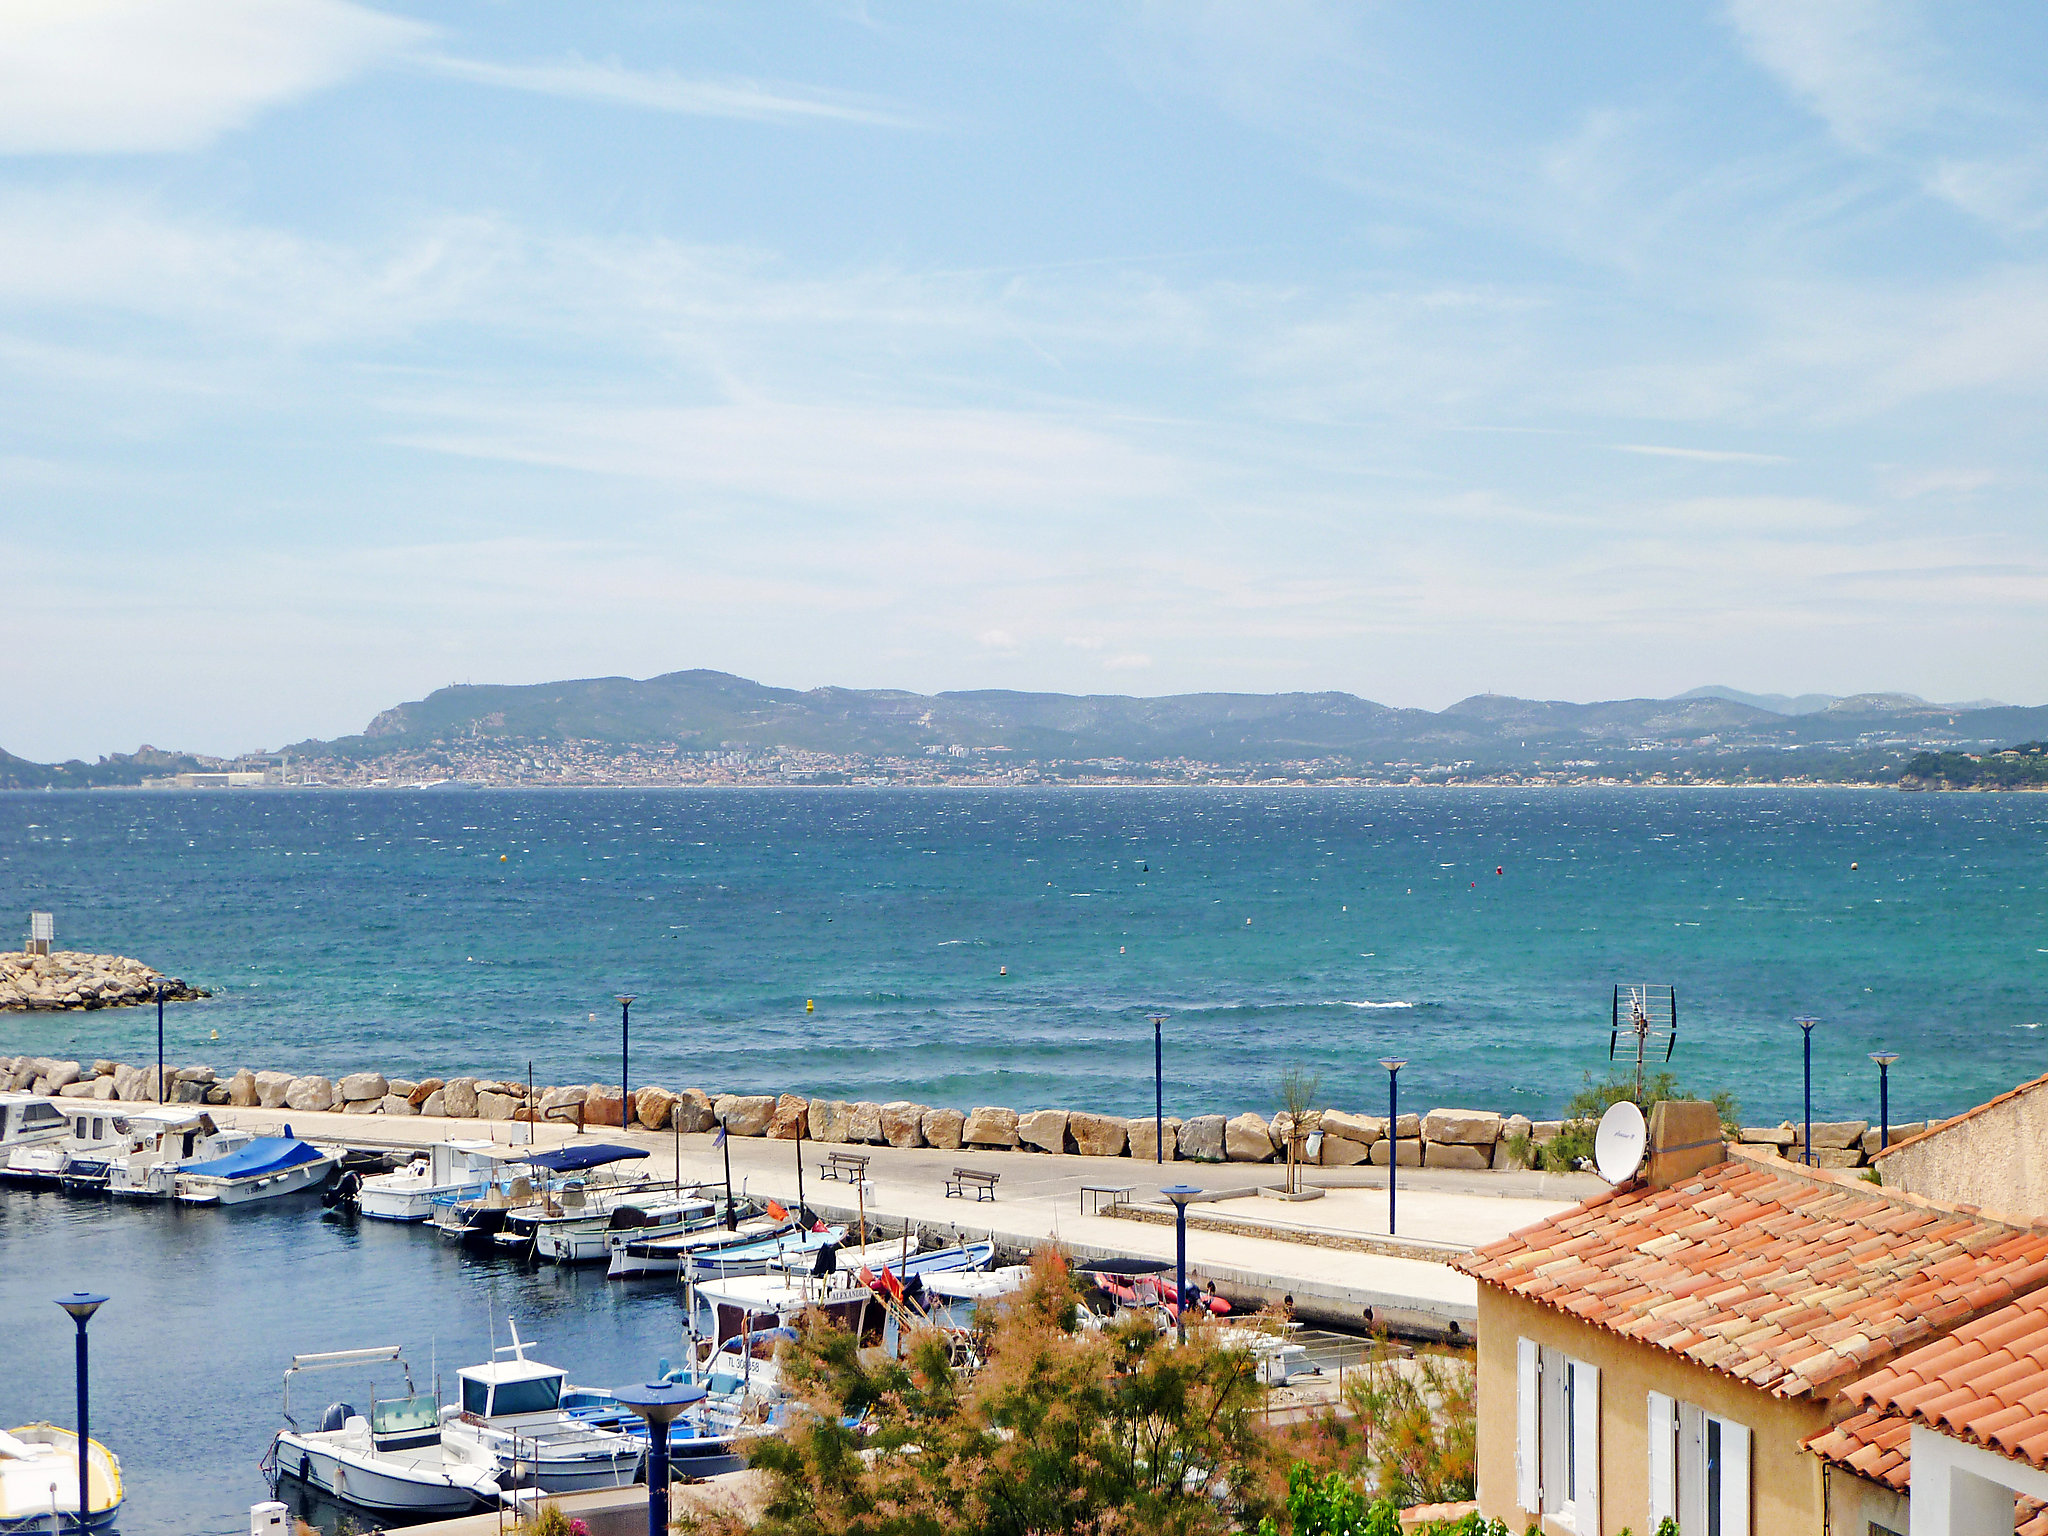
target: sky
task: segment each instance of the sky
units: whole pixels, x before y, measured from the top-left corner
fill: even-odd
[[[375,712],[443,685],[719,668],[779,685],[1137,692],[1330,689],[1431,709],[1480,691],[1579,699],[1666,695],[1709,682],[1760,690],[2048,700],[2048,521],[2040,510],[2048,349],[2048,9],[1824,0],[1643,4],[1118,3],[358,4],[343,0],[5,0],[0,29],[0,747],[41,760],[158,745],[226,753],[357,731]]]

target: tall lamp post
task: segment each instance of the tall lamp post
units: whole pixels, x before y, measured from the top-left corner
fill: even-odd
[[[1180,1184],[1162,1188],[1161,1193],[1174,1203],[1176,1210],[1176,1277],[1175,1312],[1180,1342],[1185,1343],[1186,1337],[1185,1317],[1186,1303],[1186,1204],[1201,1193],[1200,1189],[1192,1185]]]
[[[155,1000],[157,1016],[157,1069],[156,1078],[157,1100],[160,1105],[167,1101],[164,1083],[164,986],[160,977],[155,984]]]
[[[1889,1147],[1888,1075],[1889,1069],[1898,1059],[1898,1053],[1887,1050],[1870,1053],[1870,1058],[1880,1069],[1880,1151]]]
[[[77,1292],[56,1299],[56,1303],[70,1314],[76,1326],[75,1362],[76,1374],[78,1467],[78,1528],[82,1533],[87,1527],[90,1498],[89,1475],[89,1449],[88,1378],[89,1374],[87,1326],[94,1313],[108,1298],[102,1295]]]
[[[1163,1166],[1163,1025],[1166,1015],[1156,1014],[1151,1017],[1155,1034],[1155,1161]]]
[[[621,1132],[627,1129],[633,1117],[629,1078],[629,1029],[630,1007],[635,998],[633,994],[619,994],[616,999],[621,1005],[622,1090]]]
[[[1819,1021],[1815,1016],[1803,1015],[1795,1019],[1803,1031],[1804,1077],[1804,1162],[1810,1167],[1814,1162],[1811,1136],[1812,1118],[1812,1082],[1811,1031]]]
[[[667,1536],[669,1520],[669,1448],[670,1424],[687,1408],[707,1396],[704,1387],[657,1382],[620,1389],[617,1394],[620,1403],[647,1422],[649,1442],[648,1496],[648,1536]]]
[[[1382,1058],[1379,1063],[1389,1074],[1388,1160],[1389,1176],[1389,1236],[1394,1235],[1396,1230],[1396,1195],[1399,1139],[1398,1134],[1398,1071],[1407,1064],[1406,1059]]]

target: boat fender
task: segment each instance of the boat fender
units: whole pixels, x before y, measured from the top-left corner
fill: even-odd
[[[329,1405],[322,1414],[319,1428],[322,1433],[335,1432],[344,1429],[349,1418],[356,1416],[355,1407],[344,1402],[337,1402]]]

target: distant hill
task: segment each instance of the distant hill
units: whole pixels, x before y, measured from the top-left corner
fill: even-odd
[[[139,785],[145,778],[194,771],[213,764],[213,760],[176,752],[165,752],[145,744],[132,754],[112,754],[90,764],[77,759],[55,764],[37,764],[0,750],[0,790],[119,787]]]
[[[1824,709],[1835,702],[1839,696],[1823,694],[1807,694],[1796,696],[1777,694],[1754,694],[1720,685],[1710,685],[1678,695],[1682,699],[1714,697],[1734,701],[1779,714],[1788,715],[1812,713]]]
[[[1976,754],[1949,751],[1918,753],[1906,765],[1900,782],[1908,788],[1977,789],[2027,789],[2048,790],[2048,742],[2032,741],[1990,753]]]

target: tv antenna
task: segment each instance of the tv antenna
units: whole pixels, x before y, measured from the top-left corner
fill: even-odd
[[[1675,1048],[1677,1025],[1675,986],[1660,984],[1616,984],[1613,993],[1610,1060],[1622,1059],[1624,1037],[1632,1041],[1635,1061],[1635,1098],[1641,1100],[1645,1062],[1660,1044],[1663,1049],[1663,1060],[1668,1064]]]

